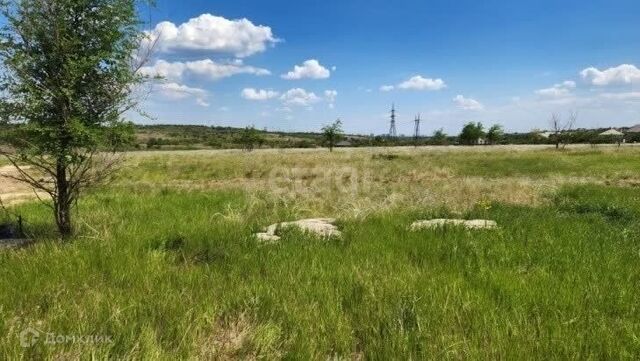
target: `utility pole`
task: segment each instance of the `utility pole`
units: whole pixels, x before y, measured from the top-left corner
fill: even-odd
[[[418,114],[415,119],[414,122],[415,122],[414,137],[415,146],[417,146],[420,135],[420,123],[421,119],[420,118],[420,114]]]
[[[392,104],[391,115],[390,127],[389,132],[389,137],[395,138],[396,136],[397,138],[396,123],[395,104]]]

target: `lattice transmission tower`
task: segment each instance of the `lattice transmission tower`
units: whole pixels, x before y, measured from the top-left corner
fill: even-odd
[[[420,124],[421,120],[420,115],[419,113],[415,118],[414,123],[415,123],[414,134],[414,142],[417,144],[418,141],[420,136]]]
[[[397,137],[396,122],[396,117],[395,104],[392,104],[392,106],[390,120],[389,137],[393,137],[393,138]]]

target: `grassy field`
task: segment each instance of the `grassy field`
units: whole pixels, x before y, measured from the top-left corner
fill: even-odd
[[[134,358],[139,359],[338,359],[638,359],[640,355],[640,190],[640,147],[582,147],[560,152],[542,147],[340,149],[332,154],[318,150],[156,152],[132,153],[116,179],[108,186],[95,190],[78,204],[77,238],[63,245],[55,240],[48,209],[34,202],[13,209],[26,217],[28,229],[41,241],[28,249],[0,252],[0,359]],[[280,244],[259,244],[251,234],[272,223],[310,217],[337,217],[343,239],[320,240],[293,230],[285,232]],[[500,229],[469,232],[454,228],[410,233],[408,226],[415,220],[443,217],[496,219]],[[99,342],[72,341],[46,343],[43,334],[97,336]],[[30,326],[42,334],[32,347],[21,347],[19,333]]]

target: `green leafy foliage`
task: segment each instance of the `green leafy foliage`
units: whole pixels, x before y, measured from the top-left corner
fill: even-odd
[[[250,152],[251,152],[257,145],[259,149],[265,141],[261,134],[256,130],[254,126],[250,126],[245,128],[242,132],[238,140],[239,143],[242,144],[244,150]]]
[[[484,128],[481,122],[476,122],[478,123],[468,122],[463,128],[459,136],[460,144],[472,145],[477,144],[479,140],[485,136]]]
[[[344,134],[342,127],[342,123],[340,118],[333,123],[322,128],[322,132],[324,143],[329,149],[332,152],[337,142],[338,142],[343,138]]]
[[[504,136],[503,126],[496,124],[495,123],[488,131],[486,135],[487,141],[491,144],[496,144],[501,142]]]
[[[442,128],[435,130],[432,137],[432,141],[436,144],[443,145],[447,144],[447,136]]]
[[[72,232],[71,207],[84,189],[100,181],[113,170],[114,163],[99,161],[99,151],[114,150],[132,140],[133,126],[122,119],[122,115],[136,106],[136,98],[132,94],[145,79],[136,70],[145,57],[137,58],[141,39],[136,0],[23,0],[2,2],[0,9],[5,24],[0,35],[0,61],[3,67],[0,77],[0,118],[4,124],[10,124],[10,134],[4,139],[13,148],[3,152],[14,165],[25,164],[36,168],[40,174],[36,175],[20,170],[20,178],[31,186],[49,194],[53,201],[54,214],[61,234],[66,237]]]

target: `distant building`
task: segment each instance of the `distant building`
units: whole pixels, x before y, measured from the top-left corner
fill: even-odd
[[[344,140],[339,142],[334,146],[339,147],[351,147],[352,145],[352,143],[350,141]]]
[[[554,134],[554,133],[547,131],[546,132],[538,133],[541,137],[545,138],[549,139],[548,138]]]
[[[599,134],[601,136],[622,136],[625,134],[613,128],[612,128]]]

